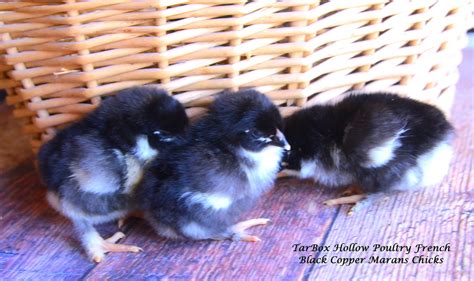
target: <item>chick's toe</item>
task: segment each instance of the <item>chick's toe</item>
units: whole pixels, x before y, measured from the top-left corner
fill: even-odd
[[[259,237],[247,234],[245,231],[249,228],[254,226],[267,224],[270,220],[265,218],[260,218],[256,219],[252,219],[245,221],[240,222],[231,227],[233,233],[232,240],[237,241],[254,242],[258,242],[262,240]]]
[[[115,243],[119,241],[121,239],[125,237],[125,234],[124,233],[119,231],[119,232],[114,233],[112,236],[104,240],[107,242],[111,243]]]
[[[239,237],[239,241],[250,242],[258,242],[262,240],[257,236],[249,235],[248,235],[242,235]]]
[[[323,204],[327,205],[328,206],[338,205],[347,204],[354,204],[366,198],[366,195],[364,194],[355,194],[357,195],[353,195],[336,198],[324,201]]]
[[[123,229],[121,228],[124,227],[126,218],[121,218],[120,219],[119,218],[117,222],[117,226],[119,229]]]
[[[388,199],[387,195],[383,193],[374,193],[372,194],[358,194],[349,196],[341,197],[325,201],[324,204],[329,206],[347,204],[354,204],[349,210],[347,214],[350,216],[372,204],[373,202],[378,201],[383,198]]]
[[[249,228],[255,226],[259,225],[263,225],[267,224],[270,220],[265,218],[259,218],[257,219],[252,219],[245,221],[240,222],[234,225],[232,228],[234,231],[235,232],[240,232],[244,231]]]
[[[128,252],[137,253],[143,251],[140,247],[132,245],[118,244],[112,243],[105,241],[104,240],[103,247],[106,253],[107,252]]]
[[[100,263],[104,258],[105,253],[112,252],[128,252],[137,253],[144,250],[139,247],[133,245],[117,244],[119,240],[125,237],[125,234],[121,232],[117,232],[110,237],[100,242],[99,247],[95,247],[91,249],[92,260],[97,263]]]
[[[99,263],[102,262],[103,258],[104,258],[104,254],[102,253],[99,254],[99,253],[95,254],[94,254],[92,258],[92,259],[95,263]]]

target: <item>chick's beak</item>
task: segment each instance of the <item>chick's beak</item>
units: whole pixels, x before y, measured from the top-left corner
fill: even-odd
[[[277,132],[275,136],[274,136],[272,140],[272,144],[284,148],[286,152],[290,151],[291,148],[285,137],[281,131],[279,130],[277,130]]]

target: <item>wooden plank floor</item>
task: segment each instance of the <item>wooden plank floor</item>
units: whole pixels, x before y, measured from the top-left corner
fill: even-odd
[[[246,280],[259,279],[349,279],[445,279],[474,280],[474,172],[473,168],[474,104],[473,99],[474,47],[465,50],[457,96],[452,113],[452,118],[458,134],[455,145],[456,153],[448,178],[439,186],[412,193],[404,193],[392,196],[386,201],[377,203],[351,217],[346,216],[347,207],[337,208],[323,206],[321,202],[336,195],[336,190],[322,190],[310,182],[299,182],[293,179],[281,180],[273,191],[262,199],[259,204],[246,218],[265,217],[272,219],[272,225],[251,229],[264,240],[259,243],[229,242],[178,242],[158,238],[141,219],[130,220],[125,230],[127,235],[125,243],[141,245],[146,252],[138,254],[109,254],[103,263],[96,265],[88,261],[80,250],[70,223],[48,207],[44,199],[44,190],[35,172],[25,140],[18,136],[18,126],[14,123],[6,106],[0,106],[0,135],[2,142],[0,153],[0,274],[2,279],[133,279],[219,279],[229,278]],[[370,264],[366,263],[341,266],[337,264],[299,264],[299,256],[310,254],[319,258],[328,257],[367,258],[375,253],[370,252],[294,252],[292,245],[296,243],[325,245],[332,248],[338,243],[354,243],[371,246],[377,243],[384,245],[443,245],[450,242],[450,251],[436,253],[422,252],[426,256],[443,258],[443,264]],[[380,257],[414,257],[414,253],[382,253]],[[99,228],[106,237],[116,230],[114,223]]]

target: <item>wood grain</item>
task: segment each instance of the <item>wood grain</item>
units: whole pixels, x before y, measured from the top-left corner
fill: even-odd
[[[115,279],[128,279],[145,278],[152,275],[165,278],[204,279],[250,278],[260,276],[264,273],[268,277],[275,277],[293,279],[300,279],[310,267],[299,264],[297,258],[292,251],[292,245],[297,242],[321,243],[334,217],[336,210],[327,208],[323,209],[317,202],[324,200],[326,196],[311,183],[302,184],[294,180],[286,180],[280,182],[277,188],[262,200],[255,210],[244,218],[253,218],[262,217],[271,219],[272,223],[266,226],[256,227],[249,230],[252,234],[260,236],[262,242],[252,243],[224,241],[220,242],[208,241],[203,242],[185,241],[171,241],[158,238],[152,231],[142,223],[135,227],[125,241],[130,244],[137,244],[143,247],[145,252],[138,255],[116,255],[107,257],[106,261],[93,269],[87,276],[93,279],[101,279],[107,277]],[[118,264],[130,264],[125,268],[117,267]]]
[[[29,146],[29,137],[21,133],[21,126],[19,121],[12,118],[12,107],[4,106],[0,101],[0,138],[1,142],[0,149],[0,173],[18,165],[27,159],[32,158],[32,152]]]
[[[442,110],[449,110],[454,96],[454,91],[462,49],[466,40],[465,33],[470,22],[471,8],[469,0],[399,1],[376,0],[332,1],[307,0],[303,1],[183,0],[149,1],[115,0],[87,1],[71,0],[63,1],[25,0],[15,4],[1,3],[0,51],[0,86],[10,91],[7,101],[11,104],[24,105],[14,113],[27,122],[26,131],[36,138],[31,144],[36,151],[42,142],[49,140],[61,127],[77,120],[96,107],[101,98],[131,86],[158,83],[192,110],[208,106],[217,92],[255,87],[275,102],[284,113],[309,105],[324,103],[342,98],[348,90],[364,88],[381,91],[396,91],[423,101],[439,105]]]
[[[461,67],[462,76],[458,86],[457,98],[452,111],[452,120],[456,129],[455,154],[449,174],[441,185],[411,193],[401,193],[391,197],[385,202],[380,202],[352,217],[345,216],[346,208],[339,212],[326,242],[327,245],[355,242],[364,245],[371,245],[375,243],[390,245],[397,243],[401,245],[415,245],[419,243],[430,245],[442,245],[449,242],[452,250],[447,253],[437,253],[446,260],[442,265],[424,264],[390,265],[365,263],[346,267],[336,265],[318,266],[311,272],[310,279],[326,276],[336,279],[349,277],[383,279],[404,279],[408,277],[420,280],[473,280],[474,242],[474,172],[473,168],[474,150],[473,100],[474,84],[472,78],[474,49],[464,51],[464,62]],[[369,257],[370,253],[330,253],[342,257]],[[402,254],[392,253],[384,256],[401,258]],[[430,256],[437,255],[426,252],[422,254]],[[410,253],[407,257],[412,257],[416,254]]]
[[[2,175],[0,194],[1,201],[0,208],[1,219],[0,224],[1,233],[0,254],[0,269],[2,278],[11,279],[32,279],[43,276],[49,279],[62,278],[80,278],[86,270],[90,270],[94,265],[85,260],[81,252],[77,250],[78,245],[73,238],[70,224],[48,207],[44,199],[44,191],[35,173],[34,168],[31,163],[21,165],[9,175]],[[11,181],[5,181],[9,176],[13,176]]]
[[[337,191],[322,190],[313,184],[292,179],[281,180],[273,191],[261,199],[257,207],[243,219],[263,217],[272,219],[271,225],[252,228],[251,233],[260,236],[263,242],[253,243],[223,241],[215,242],[172,241],[158,238],[142,219],[133,219],[127,225],[125,242],[142,246],[146,252],[138,254],[109,254],[103,263],[96,265],[88,261],[76,240],[70,223],[47,206],[44,197],[44,190],[34,170],[31,158],[10,164],[8,169],[0,169],[0,276],[4,279],[99,279],[181,279],[185,280],[258,279],[308,280],[321,279],[442,279],[473,280],[474,240],[474,172],[473,168],[474,148],[473,100],[474,84],[472,78],[474,58],[474,49],[465,50],[460,80],[452,117],[458,135],[455,143],[456,153],[449,175],[440,186],[411,193],[402,193],[391,196],[387,201],[380,201],[351,217],[346,216],[347,207],[338,208],[322,206],[321,202],[334,196]],[[377,243],[390,245],[396,242],[403,245],[451,243],[451,252],[438,254],[446,261],[440,265],[419,264],[395,265],[362,264],[347,266],[298,264],[298,253],[291,251],[294,243],[329,245],[351,242],[366,245]],[[113,223],[100,227],[100,231],[105,237],[117,229]],[[342,257],[366,257],[364,253],[330,253]],[[382,256],[398,257],[397,252]]]

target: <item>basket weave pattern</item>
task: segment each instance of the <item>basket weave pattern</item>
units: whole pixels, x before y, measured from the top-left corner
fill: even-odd
[[[465,32],[471,19],[470,1],[416,1],[346,0],[324,1],[306,0],[290,1],[262,0],[254,1],[232,0],[197,0],[127,1],[123,0],[63,1],[29,0],[31,1],[0,2],[0,86],[9,90],[8,102],[15,105],[14,116],[25,119],[25,132],[33,136],[32,146],[37,149],[41,143],[54,135],[56,129],[79,118],[96,107],[103,96],[131,86],[158,82],[186,106],[190,115],[200,113],[211,101],[214,94],[222,90],[255,87],[269,96],[286,114],[302,106],[323,103],[339,98],[348,91],[358,89],[393,91],[449,109],[454,95],[454,86],[458,78],[457,66],[461,60],[461,49],[466,42]]]

